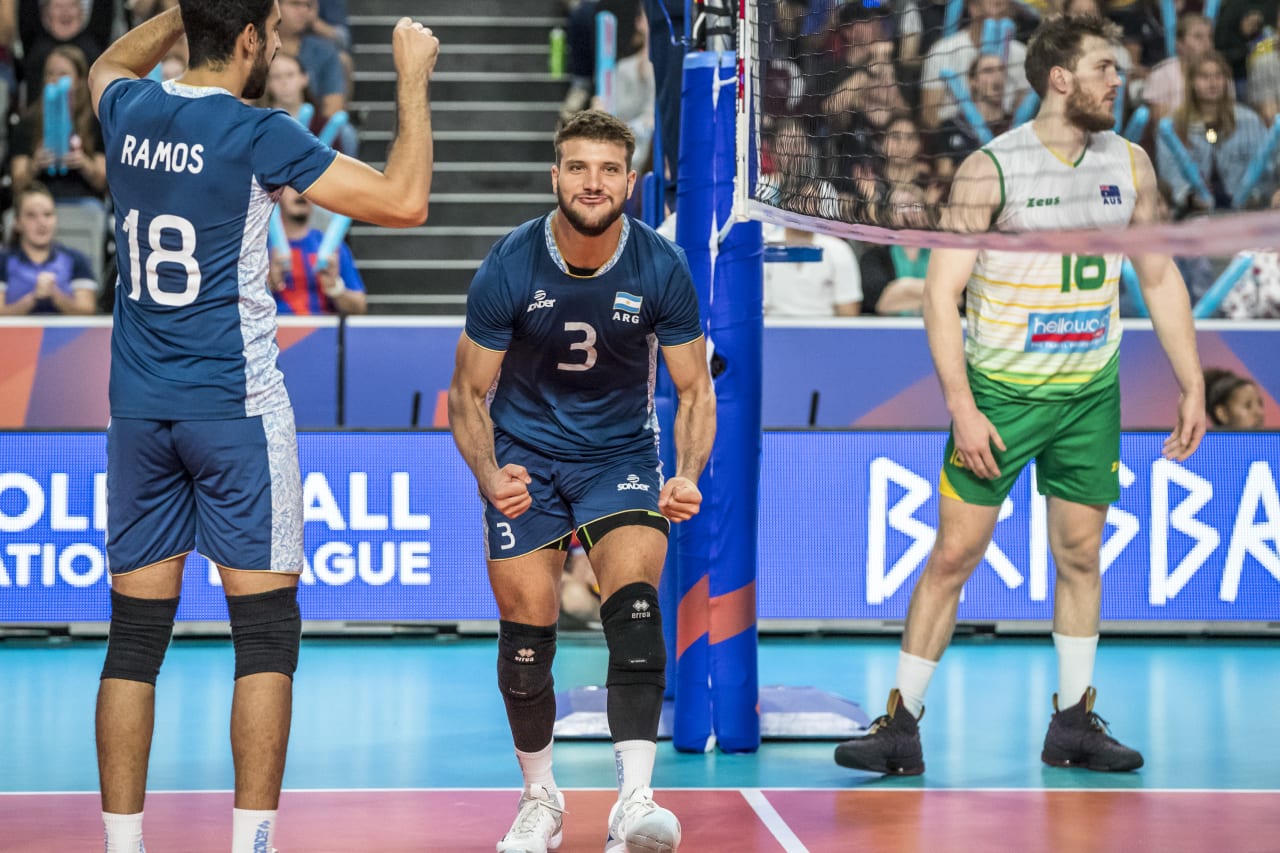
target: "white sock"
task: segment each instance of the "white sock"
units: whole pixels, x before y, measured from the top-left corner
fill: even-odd
[[[642,787],[651,787],[652,775],[656,757],[656,742],[644,740],[628,740],[614,743],[615,763],[617,774],[620,799],[625,799],[634,789]]]
[[[898,661],[896,676],[896,685],[901,696],[903,706],[914,716],[919,717],[923,708],[925,695],[938,662],[929,660],[900,651]]]
[[[1099,636],[1079,637],[1065,635],[1054,632],[1052,636],[1057,654],[1059,673],[1058,705],[1061,710],[1073,706],[1079,702],[1092,682],[1093,673]]]
[[[278,810],[249,810],[235,808],[233,814],[232,853],[256,853],[263,850],[272,851],[273,838],[277,820]]]
[[[143,813],[129,814],[118,814],[103,812],[105,853],[144,853],[142,825]]]
[[[557,790],[552,771],[552,742],[545,747],[535,752],[526,752],[515,750],[522,772],[526,790],[532,785],[540,785],[548,791],[553,792]]]

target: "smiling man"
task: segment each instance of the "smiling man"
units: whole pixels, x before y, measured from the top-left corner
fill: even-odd
[[[1112,771],[1134,770],[1144,763],[1140,753],[1114,740],[1094,710],[1093,673],[1100,619],[1101,586],[1099,553],[1108,505],[1119,498],[1120,399],[1118,378],[1120,257],[939,248],[932,253],[925,280],[923,315],[932,356],[953,424],[941,471],[938,533],[931,555],[913,591],[888,712],[874,723],[869,734],[837,746],[835,760],[843,766],[879,773],[913,775],[925,770],[917,725],[930,679],[951,637],[963,586],[984,556],[1004,501],[1022,469],[1034,458],[1039,491],[1047,497],[1048,538],[1056,567],[1053,638],[1059,661],[1059,687],[1041,757],[1046,764]],[[1043,102],[1035,120],[998,137],[965,160],[957,173],[942,227],[963,232],[1122,228],[1157,218],[1158,195],[1154,170],[1145,151],[1111,131],[1120,81],[1115,65],[1119,27],[1098,17],[1070,17],[1045,20],[1028,45],[1025,75]],[[1164,444],[1164,456],[1181,462],[1195,450],[1204,432],[1203,389],[1186,286],[1168,255],[1142,254],[1132,257],[1156,332],[1182,391],[1174,430]],[[968,339],[956,319],[955,304],[967,293]]]
[[[683,252],[651,229],[621,213],[637,177],[631,166],[635,140],[625,124],[603,112],[576,114],[556,135],[552,181],[559,202],[556,211],[518,227],[494,246],[472,281],[448,402],[454,440],[478,482],[485,505],[489,577],[500,612],[498,678],[525,783],[516,819],[497,851],[541,853],[560,844],[564,803],[550,769],[556,705],[552,674],[561,577],[571,533],[584,545],[600,586],[602,627],[609,647],[607,716],[614,744],[620,798],[611,812],[605,851],[675,851],[681,830],[675,815],[654,803],[650,787],[664,686],[665,654],[657,592],[670,526],[697,513],[702,497],[696,484],[715,437],[715,404],[695,291]],[[680,397],[675,423],[677,471],[664,483],[659,461],[653,391],[659,346]]]

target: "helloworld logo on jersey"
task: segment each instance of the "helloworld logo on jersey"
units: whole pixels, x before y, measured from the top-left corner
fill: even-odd
[[[1089,351],[1100,347],[1107,341],[1111,311],[1109,307],[1097,310],[1066,312],[1031,313],[1028,318],[1028,330],[1025,351],[1030,352],[1060,353]]]

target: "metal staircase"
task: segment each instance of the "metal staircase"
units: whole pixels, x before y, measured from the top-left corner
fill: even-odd
[[[550,209],[554,204],[549,172],[553,159],[552,136],[568,81],[548,74],[548,31],[564,22],[561,0],[470,0],[466,3],[417,0],[413,17],[430,27],[441,40],[441,53],[431,85],[435,164],[429,218],[423,227],[398,230],[356,224],[350,232],[351,247],[367,287],[371,313],[462,314],[471,277],[493,243],[515,226]],[[361,159],[381,168],[393,133],[395,118],[395,77],[390,38],[404,0],[364,0],[350,19],[355,66],[355,99],[350,109],[360,122]]]

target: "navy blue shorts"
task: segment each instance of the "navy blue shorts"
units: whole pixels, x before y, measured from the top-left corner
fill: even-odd
[[[292,410],[288,408],[256,417],[226,420],[166,421],[112,418],[107,431],[107,560],[112,574],[126,573],[196,550],[220,566],[235,569],[296,573],[303,571],[302,496],[297,444]]]
[[[585,524],[604,517],[631,510],[657,511],[659,495],[663,480],[656,449],[593,462],[570,462],[552,459],[518,444],[499,432],[495,437],[495,452],[499,466],[513,463],[525,466],[532,481],[528,487],[532,500],[531,507],[515,519],[510,519],[485,502],[486,555],[489,560],[503,560],[523,556],[553,543]]]

